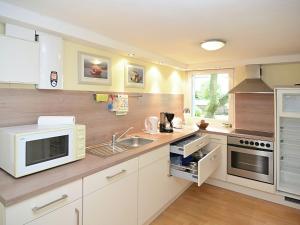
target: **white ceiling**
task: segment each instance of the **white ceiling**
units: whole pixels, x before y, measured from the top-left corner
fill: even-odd
[[[1,0],[45,15],[59,19],[77,26],[84,27],[113,39],[162,56],[167,57],[188,65],[246,60],[265,57],[287,55],[300,54],[300,0],[84,0],[45,0],[41,1],[35,0]],[[200,42],[212,38],[218,38],[226,40],[227,44],[223,49],[213,52],[206,52],[199,47]]]

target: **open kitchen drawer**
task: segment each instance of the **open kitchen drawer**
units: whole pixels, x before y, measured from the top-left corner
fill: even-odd
[[[199,187],[216,169],[220,165],[221,161],[221,145],[214,143],[209,143],[199,150],[189,157],[193,159],[192,162],[196,162],[194,167],[190,167],[189,165],[184,165],[188,159],[181,156],[183,155],[174,153],[170,153],[170,175],[197,183]],[[200,157],[199,151],[203,153],[203,157]]]
[[[171,153],[175,153],[181,155],[183,155],[184,158],[194,153],[205,146],[209,143],[209,134],[195,134],[193,135],[188,137],[180,140],[176,142],[170,144],[170,151]]]

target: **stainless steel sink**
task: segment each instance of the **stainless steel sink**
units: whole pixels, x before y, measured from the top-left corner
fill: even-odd
[[[142,146],[150,143],[154,141],[153,140],[134,136],[131,137],[122,139],[116,142],[114,146],[109,142],[96,145],[90,146],[86,148],[87,152],[98,156],[104,158],[123,152],[128,150]]]
[[[122,139],[121,140],[117,142],[117,145],[121,146],[125,146],[127,148],[134,148],[142,146],[150,143],[154,141],[150,139],[149,139],[136,136],[133,136],[128,138]]]
[[[87,152],[98,156],[104,158],[120,153],[125,151],[129,149],[130,148],[126,148],[126,146],[117,146],[119,145],[112,146],[111,143],[103,143],[101,144],[95,145],[87,147],[86,150]]]

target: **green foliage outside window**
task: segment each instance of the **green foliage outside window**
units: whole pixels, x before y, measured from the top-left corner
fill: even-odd
[[[194,116],[198,117],[202,117],[203,116],[206,118],[215,118],[216,113],[217,111],[220,107],[224,107],[228,102],[228,93],[224,94],[224,90],[221,89],[221,85],[218,82],[218,74],[211,74],[209,80],[202,81],[200,85],[200,86],[201,87],[196,89],[194,95],[195,100],[201,100],[207,102],[205,108],[203,109],[196,105],[194,107]]]

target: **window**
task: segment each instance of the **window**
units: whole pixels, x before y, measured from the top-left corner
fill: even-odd
[[[202,71],[200,72],[193,72],[192,81],[192,116],[215,120],[217,121],[228,122],[230,121],[229,114],[230,116],[230,102],[228,92],[231,87],[231,71]]]

